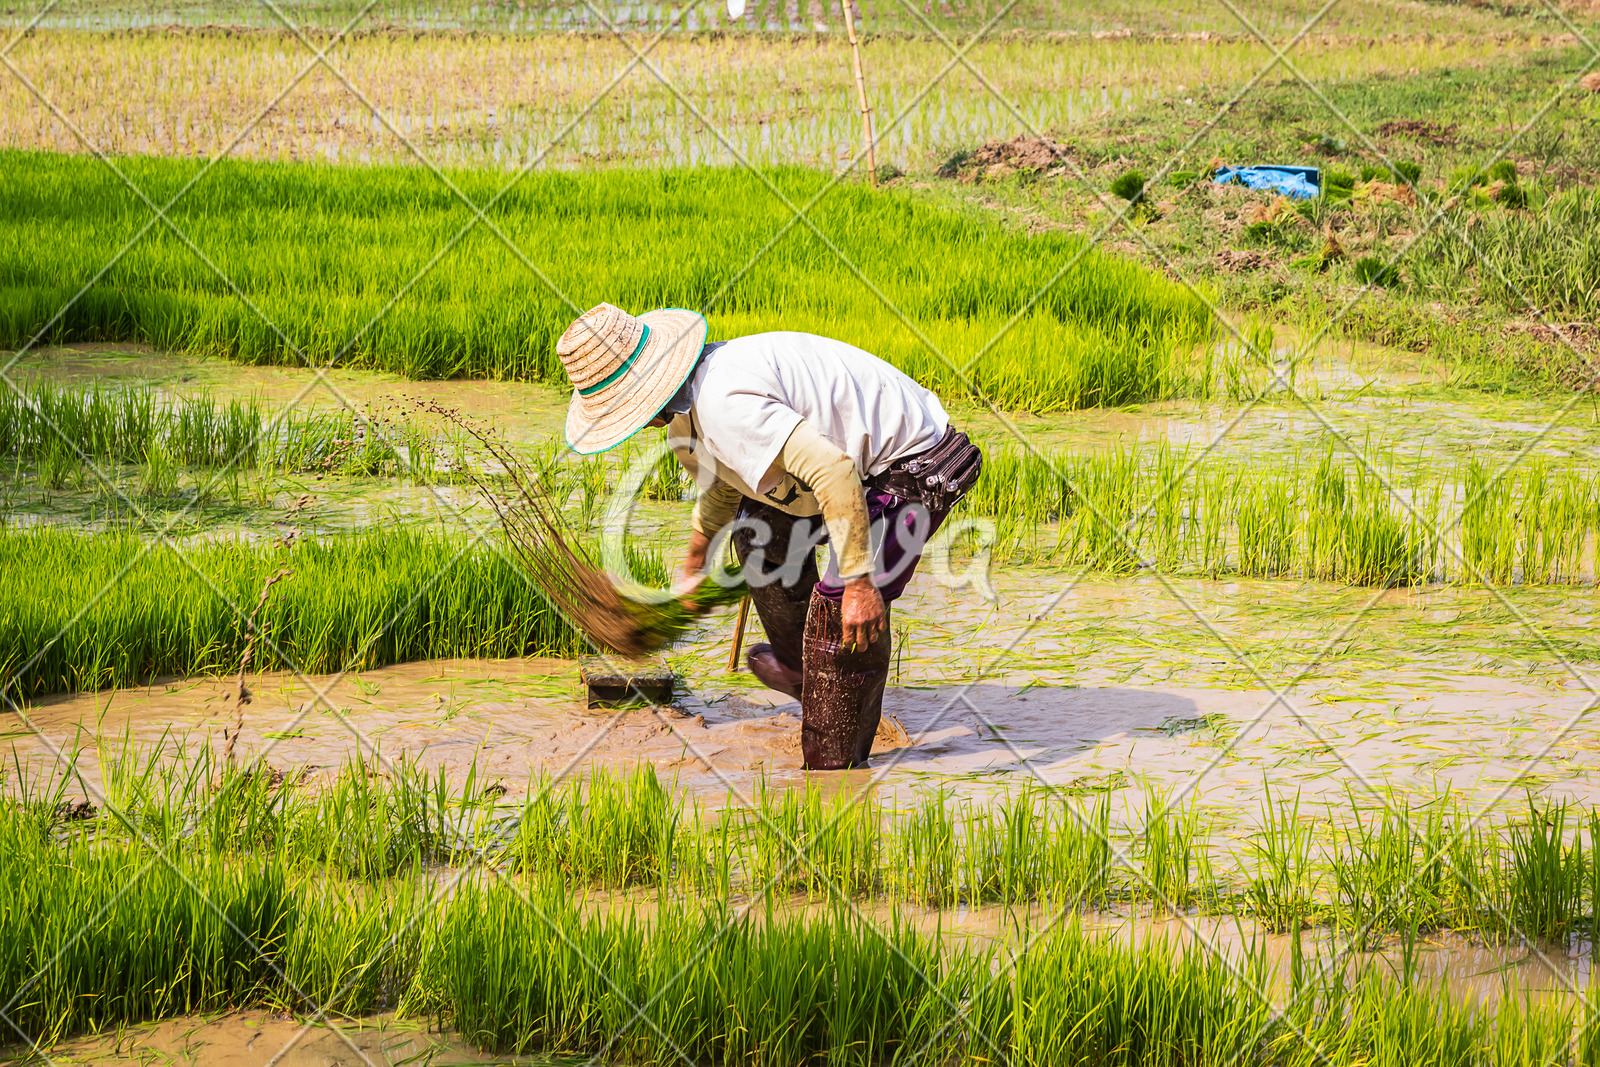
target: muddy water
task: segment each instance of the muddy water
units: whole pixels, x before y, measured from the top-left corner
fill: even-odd
[[[1301,795],[1312,809],[1377,806],[1386,791],[1426,798],[1444,789],[1482,804],[1521,806],[1528,791],[1592,802],[1600,800],[1600,745],[1591,708],[1600,687],[1600,643],[1594,639],[1595,594],[1529,590],[1505,613],[1493,593],[1467,590],[1373,592],[1295,583],[1130,580],[1087,583],[1044,569],[1020,569],[998,576],[999,607],[920,575],[895,610],[896,651],[873,768],[827,779],[890,792],[942,785],[975,797],[1035,780],[1082,792],[1111,791],[1131,822],[1142,803],[1141,781],[1174,785],[1231,824],[1251,820],[1266,792]],[[472,764],[517,791],[531,774],[650,761],[685,788],[720,801],[730,788],[745,797],[759,776],[799,782],[799,704],[725,669],[733,616],[723,612],[666,656],[687,686],[674,708],[613,711],[583,706],[575,663],[557,660],[449,661],[400,665],[338,678],[268,674],[253,679],[240,744],[279,765],[325,773],[357,755],[407,760],[459,774]],[[11,727],[9,741],[33,760],[126,730],[141,744],[166,734],[216,748],[235,721],[232,679],[172,679],[133,690],[43,698]],[[1552,632],[1564,638],[1553,655],[1545,643]]]
[[[512,1064],[549,1061],[484,1055],[455,1034],[431,1032],[423,1021],[383,1015],[310,1024],[281,1013],[253,1010],[201,1017],[183,1017],[125,1027],[103,1034],[67,1038],[49,1049],[48,1057],[31,1061],[18,1050],[0,1049],[0,1062],[71,1064],[106,1064],[173,1065],[202,1064],[253,1067],[325,1067],[443,1064]],[[3,1058],[14,1053],[16,1061]]]
[[[174,395],[205,391],[219,398],[259,397],[269,404],[298,404],[302,410],[310,408],[362,410],[369,403],[382,406],[415,398],[427,399],[480,416],[493,417],[502,430],[515,438],[547,437],[561,430],[570,392],[535,383],[459,380],[414,382],[390,373],[339,368],[325,370],[320,377],[309,369],[284,366],[243,366],[228,361],[122,343],[95,343],[43,349],[26,354],[8,373],[20,380],[40,378],[66,383],[101,381],[153,385]],[[0,355],[0,367],[10,360],[9,355]]]
[[[1588,943],[1486,945],[1452,933],[1421,936],[1408,947],[1399,937],[1359,951],[1327,929],[1302,931],[1297,944],[1308,973],[1335,973],[1341,967],[1353,978],[1369,966],[1392,978],[1408,975],[1421,984],[1445,987],[1454,999],[1489,1005],[1498,1004],[1504,996],[1567,999],[1577,997],[1589,988],[1592,956]],[[1017,940],[1019,928],[1028,940],[1076,921],[1088,935],[1128,944],[1163,943],[1175,953],[1192,946],[1243,964],[1252,954],[1266,961],[1268,978],[1258,992],[1280,1007],[1291,997],[1290,974],[1297,941],[1293,935],[1268,932],[1251,922],[1227,916],[1185,915],[1151,915],[1141,912],[1092,912],[1074,916],[1057,910],[989,908],[921,913],[875,907],[862,913],[880,924],[895,916],[956,941]]]
[[[1600,654],[1594,589],[1366,590],[1315,583],[1129,579],[1087,582],[1066,571],[1018,567],[996,575],[999,604],[921,574],[895,612],[897,649],[885,709],[901,727],[886,731],[874,769],[846,779],[895,787],[951,781],[976,794],[999,784],[1036,780],[1135,799],[1141,778],[1182,786],[1219,811],[1255,810],[1265,789],[1299,791],[1319,804],[1392,790],[1427,795],[1444,788],[1488,802],[1519,802],[1524,790],[1590,800],[1600,791],[1600,745],[1588,706],[1600,690]],[[798,775],[798,705],[723,667],[732,620],[722,613],[668,656],[689,686],[677,709],[597,714],[579,705],[574,665],[549,661],[413,664],[336,680],[273,675],[255,680],[241,742],[281,764],[329,769],[359,751],[460,770],[474,761],[513,788],[532,771],[649,760],[708,797],[748,788],[758,775]],[[215,745],[232,706],[228,681],[190,678],[123,692],[50,698],[28,712],[43,739],[17,724],[15,743],[37,756],[74,741],[81,726],[153,739],[166,730]],[[1364,384],[1330,402],[1334,411],[1356,411],[1375,440],[1389,434],[1409,448],[1513,448],[1550,415],[1550,404],[1370,389]],[[31,353],[19,366],[27,373],[74,381],[110,377],[287,400],[310,383],[307,370],[251,368],[126,345],[83,345]],[[333,371],[338,390],[358,403],[399,392],[442,398],[531,439],[557,432],[566,391],[530,383],[403,382],[387,374]],[[1140,435],[1198,444],[1233,416],[1188,403],[1018,419],[1025,432],[1046,443],[1101,444]],[[458,490],[329,483],[286,484],[278,497],[315,498],[283,521],[315,527],[370,520],[406,492],[444,515]],[[1303,409],[1273,403],[1253,410],[1226,438],[1229,455],[1265,455],[1302,444],[1316,429]],[[1327,356],[1368,383],[1386,372],[1419,384],[1429,371],[1379,351],[1344,348]],[[1573,409],[1544,446],[1600,460],[1600,417],[1587,406]],[[1002,431],[993,420],[961,408],[954,417],[983,435]]]
[[[1175,401],[1038,416],[1015,412],[1002,419],[975,405],[952,404],[952,416],[975,437],[998,445],[1009,443],[1018,431],[1037,447],[1100,448],[1133,441],[1166,439],[1179,448],[1199,449],[1223,437],[1225,454],[1234,458],[1303,452],[1331,433],[1361,448],[1378,448],[1448,467],[1468,452],[1488,457],[1509,456],[1529,445],[1551,457],[1600,463],[1600,401],[1585,401],[1564,412],[1548,399],[1494,398],[1445,386],[1446,370],[1418,363],[1415,356],[1367,345],[1325,341],[1297,373],[1296,384],[1315,412],[1285,392],[1250,407],[1223,401]],[[409,381],[393,374],[349,369],[328,370],[323,383],[305,368],[253,367],[135,345],[107,343],[48,348],[25,355],[10,373],[73,382],[103,379],[154,383],[175,393],[205,389],[220,397],[259,396],[270,402],[331,407],[427,398],[490,419],[511,438],[531,441],[560,435],[570,391],[542,383],[476,381]]]

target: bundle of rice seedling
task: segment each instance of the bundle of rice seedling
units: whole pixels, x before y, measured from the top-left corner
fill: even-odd
[[[471,465],[465,472],[497,514],[508,544],[527,575],[556,611],[600,647],[634,658],[665,647],[680,637],[701,614],[715,607],[738,602],[745,592],[742,579],[728,583],[707,580],[686,597],[643,598],[644,590],[619,587],[599,564],[594,549],[584,544],[562,515],[549,491],[551,480],[544,472],[530,470],[495,433],[458,411],[429,402],[424,409],[442,417],[469,435],[487,462]]]

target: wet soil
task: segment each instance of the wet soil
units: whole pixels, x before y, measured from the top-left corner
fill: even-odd
[[[191,1016],[121,1027],[112,1032],[68,1038],[51,1047],[46,1056],[29,1057],[24,1050],[0,1047],[0,1062],[24,1064],[138,1064],[142,1067],[158,1065],[227,1064],[231,1067],[395,1067],[412,1065],[549,1063],[548,1059],[512,1058],[482,1054],[456,1034],[431,1032],[424,1021],[382,1015],[353,1019],[313,1020],[258,1009],[207,1016]]]

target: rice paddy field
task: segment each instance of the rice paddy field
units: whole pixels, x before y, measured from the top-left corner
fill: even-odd
[[[1600,10],[1585,2],[860,2],[854,13],[877,140],[868,162],[842,12],[812,0],[723,5],[62,0],[0,9],[0,1063],[883,1065],[1573,1065],[1599,1063],[1600,706],[1600,326]],[[696,488],[649,431],[605,456],[573,456],[561,442],[568,393],[553,344],[574,314],[597,302],[701,309],[714,339],[783,328],[830,334],[877,353],[932,389],[986,454],[983,476],[934,541],[891,617],[894,657],[870,768],[826,774],[801,769],[799,706],[728,663],[736,612],[713,611],[659,657],[675,678],[672,703],[588,707],[577,671],[591,644],[529,581],[476,483],[491,473],[460,420],[489,427],[544,477],[581,542],[657,588],[674,572]],[[1266,162],[1319,166],[1321,195],[1302,202],[1211,181],[1216,166]]]

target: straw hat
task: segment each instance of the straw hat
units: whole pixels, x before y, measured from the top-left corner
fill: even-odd
[[[643,428],[677,392],[694,368],[706,341],[707,325],[700,313],[676,308],[657,309],[636,317],[604,302],[589,310],[569,326],[557,343],[556,352],[575,388],[565,428],[567,442],[578,454],[594,454],[615,447]]]

